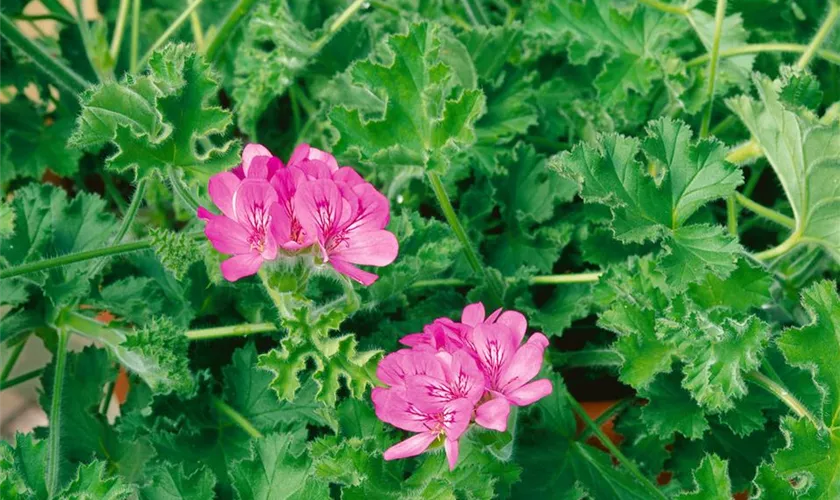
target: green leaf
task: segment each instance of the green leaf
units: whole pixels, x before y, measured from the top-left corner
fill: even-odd
[[[193,263],[202,259],[203,249],[197,240],[181,232],[175,232],[160,228],[151,228],[149,234],[152,240],[152,246],[157,257],[165,269],[171,273],[179,281],[183,279],[189,268]]]
[[[610,207],[613,215],[612,228],[617,238],[624,243],[640,243],[648,240],[663,241],[667,251],[662,264],[667,270],[673,286],[682,289],[705,276],[708,271],[723,278],[735,269],[735,260],[740,248],[735,238],[725,233],[720,227],[686,223],[705,203],[731,194],[743,179],[738,168],[724,160],[724,147],[720,142],[708,139],[692,142],[690,130],[684,123],[663,118],[649,124],[642,148],[649,163],[646,168],[636,160],[640,145],[638,140],[612,134],[601,136],[596,147],[581,145],[552,159],[551,164],[562,175],[578,181],[581,198],[588,203],[598,203]]]
[[[696,304],[704,309],[721,308],[729,308],[743,312],[759,307],[771,301],[770,289],[773,281],[770,275],[762,268],[753,266],[745,259],[738,260],[738,266],[727,279],[721,279],[711,274],[707,275],[703,281],[689,286],[689,295]]]
[[[73,200],[69,201],[64,191],[51,185],[31,184],[16,191],[11,207],[14,213],[15,226],[12,234],[0,241],[0,252],[6,265],[17,265],[40,260],[47,257],[103,247],[116,229],[116,220],[107,210],[105,202],[95,194],[79,193]],[[26,275],[26,282],[37,284],[53,304],[57,306],[70,303],[88,292],[90,262],[81,262]]]
[[[797,498],[797,494],[790,483],[778,475],[772,465],[765,463],[758,468],[754,482],[757,493],[753,498],[766,499],[792,500]]]
[[[231,114],[221,108],[208,105],[218,92],[218,86],[207,63],[188,46],[170,44],[153,55],[149,61],[149,74],[137,77],[128,76],[120,83],[110,81],[88,91],[82,96],[83,110],[78,120],[76,130],[69,142],[72,147],[88,150],[110,142],[119,150],[107,160],[106,167],[116,171],[134,170],[137,178],[144,178],[156,173],[165,173],[167,168],[181,169],[205,177],[236,164],[239,160],[238,141],[231,140],[218,147],[205,148],[198,139],[209,139],[215,134],[224,133],[231,121]]]
[[[237,462],[231,470],[232,483],[239,499],[266,499],[298,497],[303,498],[312,462],[306,451],[306,429],[293,432],[273,434],[252,442],[250,457]]]
[[[780,98],[780,93],[786,82],[782,80],[771,81],[768,77],[756,73],[753,80],[759,96],[759,101],[743,95],[729,100],[726,104],[736,113],[758,143],[781,183],[793,211],[796,226],[789,242],[819,245],[836,260],[840,262],[840,234],[837,230],[836,215],[840,210],[840,186],[836,181],[840,171],[840,122],[821,123],[813,114],[800,108],[788,108]]]
[[[106,472],[106,463],[98,460],[79,467],[76,477],[58,494],[60,498],[71,500],[120,500],[130,498],[135,494],[134,489],[131,485],[126,484],[120,476],[112,475]]]
[[[126,368],[141,377],[155,394],[163,394],[173,391],[180,393],[188,393],[194,389],[195,382],[190,369],[188,356],[189,340],[184,334],[183,330],[166,317],[161,317],[152,321],[133,333],[126,336],[125,342],[120,345],[117,353]]]
[[[589,314],[592,301],[592,284],[572,284],[557,287],[549,299],[540,307],[536,307],[522,296],[517,297],[515,302],[517,310],[526,314],[532,327],[541,331],[550,337],[555,336],[560,337],[563,333],[574,321],[584,318]]]
[[[706,455],[703,459],[700,465],[694,473],[695,488],[691,493],[683,492],[675,498],[681,500],[730,500],[732,497],[731,484],[727,468],[728,464],[726,460],[723,460],[716,455]]]
[[[731,86],[745,87],[749,85],[750,76],[756,56],[752,54],[741,54],[730,57],[720,58],[716,75],[715,89],[715,95],[724,95]],[[724,51],[741,47],[748,43],[749,33],[743,26],[741,15],[737,13],[724,17],[719,40],[719,50]],[[710,53],[713,45],[715,29],[715,17],[695,7],[686,18],[692,26],[706,51]],[[708,79],[708,63],[700,67],[703,72],[704,87]]]
[[[47,498],[47,491],[45,482],[46,472],[46,441],[36,441],[31,434],[17,433],[15,437],[15,446],[14,450],[6,441],[0,441],[0,493],[3,493],[4,498],[27,498],[32,497]]]
[[[475,141],[474,122],[484,113],[485,101],[482,91],[469,89],[456,91],[451,98],[447,97],[458,82],[452,67],[446,64],[445,55],[441,50],[442,40],[441,28],[434,23],[413,24],[406,35],[391,35],[385,40],[390,52],[386,65],[370,60],[358,62],[348,70],[354,83],[372,93],[386,103],[380,117],[363,118],[358,109],[351,110],[341,106],[333,108],[329,113],[330,122],[340,135],[333,148],[337,155],[357,150],[365,160],[382,163],[391,167],[402,166],[422,167],[442,172],[446,169],[453,153],[470,145]]]
[[[92,301],[92,304],[102,308],[118,317],[130,322],[141,325],[153,320],[156,316],[160,316],[164,311],[164,303],[160,288],[155,281],[149,278],[130,276],[102,287],[99,292],[100,298]]]
[[[523,34],[523,27],[519,22],[504,26],[476,26],[469,30],[460,31],[456,36],[464,46],[472,59],[479,82],[494,82],[498,80],[506,63],[517,49]]]
[[[217,480],[212,471],[205,467],[201,467],[191,474],[185,473],[183,465],[176,466],[170,463],[164,463],[154,465],[149,474],[150,482],[140,489],[140,498],[144,500],[166,499],[177,500],[202,500],[214,497],[214,490]]]
[[[779,99],[783,105],[794,109],[800,107],[815,111],[823,101],[823,93],[820,87],[819,81],[810,72],[797,72],[789,67],[783,66],[781,70],[783,77],[781,92],[779,94]]]
[[[663,438],[670,438],[675,432],[693,440],[701,438],[704,432],[709,429],[709,424],[702,409],[696,402],[688,391],[681,386],[679,373],[675,371],[668,375],[660,375],[644,390],[638,394],[648,399],[649,403],[642,408],[642,418],[652,431]]]
[[[784,417],[781,427],[787,442],[787,447],[777,452],[773,457],[775,468],[780,476],[786,479],[795,481],[797,490],[801,492],[798,498],[817,499],[833,499],[840,495],[840,483],[836,480],[840,472],[840,432],[836,426],[828,431],[820,430],[804,418],[797,420],[792,417]]]

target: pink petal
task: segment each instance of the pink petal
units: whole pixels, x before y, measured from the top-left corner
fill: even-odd
[[[210,218],[205,228],[205,234],[217,251],[227,254],[247,254],[251,252],[250,235],[247,229],[233,220],[225,216],[221,215],[209,214]]]
[[[471,331],[471,339],[476,351],[477,356],[482,369],[489,380],[495,380],[503,368],[515,354],[517,345],[514,338],[514,333],[507,326],[495,324],[480,323]]]
[[[427,337],[425,333],[415,333],[403,336],[399,341],[402,344],[411,347],[427,342]]]
[[[247,178],[260,179],[269,179],[269,172],[268,163],[272,158],[269,156],[258,156],[253,158],[247,171],[246,176]]]
[[[510,327],[516,334],[516,344],[518,345],[523,339],[527,329],[527,320],[523,314],[517,311],[504,311],[499,316],[495,323],[503,324]]]
[[[525,385],[509,394],[506,395],[510,402],[518,406],[525,406],[531,404],[552,393],[553,388],[551,382],[546,379],[541,379]]]
[[[366,182],[356,170],[351,167],[345,166],[332,173],[332,178],[334,181],[347,183],[349,185],[354,187],[360,184],[364,184]]]
[[[312,148],[309,144],[303,143],[298,145],[290,157],[288,165],[291,166],[296,165],[305,160],[317,160],[322,162],[328,166],[331,171],[334,171],[338,169],[338,164],[334,157],[330,154],[315,148]]]
[[[242,164],[243,172],[247,178],[249,175],[249,171],[252,162],[255,157],[271,157],[272,155],[268,149],[259,144],[252,143],[245,146],[242,153]]]
[[[460,397],[452,391],[450,385],[444,380],[424,375],[415,375],[406,378],[406,399],[410,401],[420,410],[424,412],[433,413],[442,411],[446,404]]]
[[[406,377],[416,375],[427,375],[441,379],[444,377],[444,372],[440,362],[432,353],[407,349],[402,349],[388,355],[380,361],[376,372],[378,377],[383,383],[394,386],[404,384]]]
[[[458,460],[459,454],[459,440],[454,440],[446,439],[444,442],[445,451],[449,466],[450,471],[454,470]]]
[[[479,406],[476,410],[476,415],[475,422],[479,425],[485,428],[502,432],[506,430],[510,408],[509,402],[503,397],[497,397]]]
[[[360,283],[365,286],[370,286],[378,279],[378,275],[362,270],[351,264],[340,259],[334,258],[329,261],[329,264],[338,272]]]
[[[358,213],[355,219],[347,228],[348,231],[369,231],[382,229],[388,225],[390,218],[390,205],[386,197],[377,190],[370,183],[363,183],[352,187],[352,191],[358,199],[359,207]]]
[[[268,211],[271,205],[278,202],[278,198],[277,193],[267,181],[254,179],[247,179],[242,182],[234,193],[233,200],[234,217],[238,222],[250,224],[260,217],[255,212],[260,209]]]
[[[197,211],[197,217],[202,220],[206,222],[210,220],[216,214],[214,214],[205,208],[200,206]]]
[[[535,377],[539,372],[543,363],[544,351],[549,342],[544,335],[537,333],[529,338],[528,342],[518,348],[508,364],[503,366],[501,376],[498,381],[497,390],[505,394],[516,390],[521,387]]]
[[[310,180],[327,179],[332,179],[332,171],[328,165],[322,161],[305,159],[294,165],[294,168],[298,169],[305,174],[305,177]]]
[[[243,277],[252,275],[257,273],[264,259],[260,255],[250,253],[235,256],[222,262],[220,266],[223,275],[226,280],[233,282]]]
[[[502,312],[502,308],[498,308],[486,318],[485,323],[495,323],[499,317]]]
[[[214,203],[222,212],[226,216],[234,219],[233,199],[235,191],[239,186],[241,181],[237,176],[230,172],[222,172],[212,176],[209,181],[208,186],[208,190],[210,197]]]
[[[294,198],[294,211],[304,229],[308,234],[317,235],[319,240],[323,244],[326,237],[338,229],[338,223],[341,219],[344,206],[344,200],[337,186],[333,181],[323,179],[303,182],[298,188]]]
[[[484,321],[485,317],[485,309],[483,303],[479,302],[477,303],[471,304],[465,307],[462,313],[461,322],[470,326],[474,326]]]
[[[428,432],[422,432],[395,445],[386,450],[383,455],[384,460],[391,460],[416,456],[426,451],[431,444],[437,437],[434,433]]]
[[[444,427],[448,439],[453,440],[457,440],[466,430],[472,418],[474,405],[466,399],[462,398],[453,401],[447,404],[443,411],[444,417]]]
[[[395,236],[387,230],[375,230],[377,231],[357,232],[348,234],[349,239],[346,248],[340,245],[332,254],[338,259],[355,264],[379,266],[385,266],[390,264],[396,259],[399,249],[399,245]]]
[[[475,405],[485,392],[485,379],[472,356],[464,350],[458,350],[451,354],[451,361],[448,366],[444,364],[444,370],[447,380],[450,385],[458,387],[457,393]]]
[[[404,388],[399,387],[395,387],[387,389],[382,389],[376,393],[374,403],[377,417],[382,421],[404,430],[414,432],[423,432],[435,425],[435,415],[422,412],[406,400]]]

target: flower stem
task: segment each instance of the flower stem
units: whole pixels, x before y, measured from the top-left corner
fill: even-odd
[[[207,46],[205,54],[206,59],[210,62],[214,62],[220,53],[221,49],[238,26],[241,21],[250,11],[256,2],[256,0],[239,0],[237,4],[231,9],[223,21],[220,27]]]
[[[727,228],[730,235],[737,236],[738,234],[738,213],[735,195],[731,195],[726,198],[727,221]]]
[[[190,16],[197,7],[200,6],[203,0],[195,0],[184,9],[184,10],[160,36],[155,41],[146,52],[139,62],[138,69],[143,68],[156,50],[161,46],[168,41],[171,36],[188,20]]]
[[[119,54],[125,29],[126,22],[128,14],[128,9],[130,0],[120,0],[116,24],[109,51],[112,59],[113,59],[115,64],[118,59]]]
[[[140,206],[144,198],[148,180],[143,177],[138,183],[129,205],[124,216],[121,224],[111,244],[116,245],[120,243],[126,235],[135,219]],[[100,271],[107,260],[103,259],[92,265],[88,273],[88,277],[91,277]]]
[[[721,50],[719,54],[719,58],[727,58],[741,55],[771,52],[804,53],[809,47],[801,44],[781,43],[764,43],[762,44],[749,44],[729,49]],[[816,55],[826,60],[835,64],[840,64],[840,54],[829,50],[821,49],[817,49]],[[710,54],[706,53],[690,60],[686,62],[687,68],[704,64],[710,60]]]
[[[257,273],[260,278],[264,288],[274,304],[278,312],[280,319],[290,318],[293,316],[292,312],[288,309],[286,297],[288,295],[277,291],[271,284],[265,268],[261,268]]]
[[[356,0],[346,8],[331,24],[326,32],[317,40],[312,45],[313,52],[319,51],[332,37],[336,33],[347,23],[358,10],[364,6],[367,0]]]
[[[795,229],[795,221],[794,219],[769,208],[759,204],[740,193],[735,193],[735,198],[743,207],[764,218],[776,223],[789,229]]]
[[[750,140],[730,150],[726,157],[725,156],[726,161],[737,164],[743,164],[761,157],[763,153],[760,147],[756,141]]]
[[[131,33],[130,56],[130,62],[129,69],[131,74],[136,74],[138,66],[139,40],[139,24],[141,0],[132,0],[132,18]]]
[[[8,380],[4,380],[0,381],[0,390],[4,390],[15,386],[28,381],[34,378],[38,377],[43,373],[43,369],[36,369],[18,376],[14,378]]]
[[[720,45],[723,24],[726,12],[727,0],[717,0],[715,15],[715,26],[708,70],[708,79],[707,96],[708,102],[705,112],[701,121],[700,132],[700,137],[704,138],[708,136],[712,113],[714,105],[716,77],[719,59]],[[730,223],[730,233],[734,230]],[[730,203],[734,206],[734,202]],[[738,228],[735,228],[736,233]]]
[[[529,279],[529,285],[546,285],[565,284],[586,283],[597,282],[602,274],[601,272],[584,272],[586,273],[564,274],[539,276],[535,276]],[[466,286],[470,284],[468,281],[456,278],[442,278],[438,279],[419,280],[410,285],[413,288],[425,288],[443,286],[449,286],[453,287]],[[509,282],[515,282],[516,278],[510,278],[505,279]]]
[[[812,40],[805,51],[794,66],[798,69],[802,69],[806,68],[820,46],[830,33],[835,23],[840,17],[840,4],[833,2],[829,2],[829,12]]]
[[[13,46],[28,56],[42,72],[51,77],[55,83],[64,89],[75,94],[80,93],[91,84],[51,55],[39,44],[28,38],[19,30],[14,22],[5,15],[0,12],[0,34]]]
[[[170,166],[167,171],[171,187],[175,193],[181,200],[193,213],[197,212],[200,205],[193,195],[189,192],[189,188],[185,184],[181,176],[178,175],[174,168]]]
[[[644,486],[657,498],[666,499],[665,495],[647,478],[643,475],[633,462],[623,455],[620,451],[593,420],[589,416],[580,404],[570,393],[566,392],[567,399],[573,410],[583,422],[588,427],[615,458],[618,462],[628,469],[640,482]]]
[[[58,492],[60,471],[61,404],[62,398],[63,382],[67,353],[67,346],[70,333],[63,327],[57,328],[58,342],[55,357],[54,380],[49,419],[49,431],[47,447],[46,470],[46,486],[49,498],[55,498]]]
[[[217,397],[213,396],[212,401],[215,408],[225,415],[244,431],[253,438],[259,439],[263,438],[262,433],[251,424],[247,419],[226,403]]]
[[[770,249],[754,254],[755,258],[760,261],[766,261],[780,256],[791,250],[799,244],[801,240],[801,232],[795,232],[783,242],[779,245]]]
[[[639,2],[650,7],[663,12],[667,13],[680,15],[685,16],[689,15],[689,11],[685,8],[663,2],[659,0],[639,0]]]
[[[20,342],[12,348],[12,350],[8,358],[5,362],[3,366],[2,373],[0,373],[0,383],[1,383],[7,380],[17,361],[24,347],[25,347],[26,341],[25,340]]]
[[[502,300],[502,296],[503,284],[493,277],[482,264],[457,216],[440,178],[437,173],[429,171],[427,175],[440,206],[448,223],[461,244],[465,255],[470,266],[476,274],[483,274],[485,280],[488,284],[492,293],[501,306]]]
[[[632,403],[633,398],[629,397],[618,401],[609,407],[600,415],[594,420],[595,425],[600,429],[612,418],[623,411]],[[586,426],[578,437],[579,441],[585,441],[593,433],[592,428]]]
[[[238,325],[201,329],[186,331],[185,336],[190,340],[207,340],[228,337],[244,336],[253,334],[273,332],[279,330],[275,324],[266,322],[267,323],[242,324]]]
[[[756,370],[747,374],[748,380],[763,388],[775,396],[793,411],[797,416],[806,418],[819,429],[823,428],[822,423],[816,419],[812,413],[784,386],[771,379],[764,374]]]

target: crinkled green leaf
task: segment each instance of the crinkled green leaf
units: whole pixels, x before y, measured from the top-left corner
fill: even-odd
[[[692,440],[701,438],[704,432],[709,429],[709,424],[702,409],[696,402],[688,391],[682,387],[678,372],[673,372],[669,375],[660,375],[644,390],[639,393],[650,402],[642,408],[642,418],[651,430],[661,437],[666,438],[678,433]]]
[[[336,154],[357,150],[364,159],[394,167],[399,166],[417,166],[440,171],[445,170],[454,152],[475,142],[474,123],[485,112],[485,100],[481,90],[465,89],[449,99],[450,91],[458,82],[452,67],[447,66],[441,48],[441,29],[436,23],[413,24],[406,35],[392,35],[385,40],[390,52],[389,62],[383,65],[372,60],[358,62],[349,69],[353,82],[377,96],[386,104],[380,117],[363,117],[357,109],[335,107],[328,113],[331,123],[338,131],[339,137],[333,148]]]
[[[98,460],[88,464],[80,465],[75,477],[59,494],[60,498],[71,500],[121,500],[130,498],[136,493],[131,485],[126,484],[122,478],[106,470],[107,464]]]
[[[729,308],[745,312],[767,303],[771,300],[771,292],[772,278],[766,271],[749,263],[745,258],[738,261],[738,266],[727,279],[722,279],[709,273],[702,282],[689,285],[689,293],[693,301],[702,308],[709,309],[717,307],[722,308]]]
[[[202,500],[214,497],[214,490],[217,480],[210,469],[203,467],[190,474],[185,473],[183,465],[176,466],[170,463],[156,464],[149,474],[149,482],[140,489],[139,496],[144,500],[168,499],[177,500]]]
[[[772,465],[764,463],[760,466],[754,479],[754,483],[757,493],[753,498],[766,499],[792,500],[798,497],[790,482],[784,479],[778,475]]]
[[[165,316],[154,320],[127,336],[124,342],[118,346],[117,355],[127,369],[141,377],[154,393],[166,393],[170,391],[185,393],[192,391],[195,386],[187,354],[189,347],[189,340],[181,329]]]
[[[0,441],[0,491],[4,498],[20,499],[33,497],[42,498],[47,497],[46,480],[46,441],[36,441],[31,434],[16,433],[14,450],[6,441]]]
[[[227,141],[221,146],[208,149],[198,139],[211,139],[212,135],[224,133],[231,121],[231,114],[219,107],[208,105],[219,90],[207,63],[188,46],[170,44],[153,55],[149,61],[149,74],[136,77],[127,76],[122,82],[107,82],[86,92],[82,97],[82,112],[78,120],[76,130],[69,142],[72,147],[88,150],[113,142],[118,151],[107,160],[107,167],[116,171],[134,170],[138,178],[148,177],[156,172],[165,174],[167,167],[175,168],[206,176],[235,165],[240,159],[236,140]]]
[[[161,263],[176,279],[182,280],[191,265],[202,258],[202,248],[197,240],[183,233],[170,231],[159,228],[151,228],[150,235],[155,253]]]
[[[117,317],[136,324],[142,325],[163,313],[165,308],[164,299],[156,282],[149,278],[131,276],[103,286],[99,292],[100,298],[91,302],[92,304],[101,307]]]
[[[675,497],[680,500],[727,500],[731,499],[733,494],[727,468],[728,462],[720,458],[716,455],[706,455],[703,459],[700,465],[694,473],[695,489],[690,492],[684,492]]]
[[[302,494],[306,489],[312,462],[306,450],[306,432],[304,428],[294,432],[271,434],[259,439],[252,441],[250,457],[237,462],[231,470],[232,483],[238,498],[243,499],[307,498]]]
[[[793,211],[795,222],[795,227],[789,241],[819,245],[836,260],[840,262],[840,233],[837,222],[837,214],[840,210],[840,184],[836,181],[840,173],[840,122],[822,123],[811,113],[806,110],[787,107],[780,98],[780,93],[786,82],[782,80],[771,81],[768,77],[756,73],[752,78],[760,99],[755,100],[747,96],[741,96],[728,101],[729,107],[736,113],[755,139],[780,181]]]

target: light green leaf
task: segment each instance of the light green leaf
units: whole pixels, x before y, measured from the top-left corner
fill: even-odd
[[[205,177],[236,164],[239,160],[238,141],[226,141],[222,146],[205,149],[205,144],[199,145],[199,139],[223,133],[231,122],[231,114],[219,107],[208,105],[219,90],[207,63],[188,46],[170,44],[153,55],[149,61],[150,73],[137,77],[127,76],[121,83],[107,82],[86,92],[82,97],[82,112],[78,119],[76,131],[68,142],[71,147],[89,150],[110,142],[116,145],[118,152],[108,159],[106,166],[116,171],[134,170],[138,179],[166,171],[168,167],[185,170]]]
[[[153,248],[157,257],[165,269],[173,274],[178,281],[182,280],[190,267],[193,263],[202,259],[203,249],[197,240],[181,232],[175,232],[160,228],[151,228],[150,233]]]
[[[214,497],[214,488],[217,481],[215,476],[209,468],[201,467],[191,474],[186,473],[182,464],[176,466],[170,463],[164,463],[154,465],[149,475],[149,483],[140,488],[140,499],[145,500],[203,500]]]
[[[770,302],[771,298],[770,290],[773,281],[770,275],[764,270],[751,264],[745,259],[738,260],[738,266],[727,279],[721,279],[711,274],[707,275],[704,280],[698,283],[689,285],[689,293],[693,301],[699,306],[705,309],[720,308],[729,308],[743,312]]]
[[[837,222],[837,215],[840,211],[840,185],[837,181],[840,176],[840,122],[822,123],[811,113],[800,108],[788,108],[780,98],[780,93],[787,82],[783,79],[772,81],[766,76],[755,74],[753,80],[759,96],[759,101],[743,95],[727,101],[728,105],[740,118],[757,142],[780,181],[793,211],[795,222],[794,232],[787,241],[791,244],[818,244],[836,260],[840,262],[840,233]],[[786,76],[794,78],[795,72]]]
[[[118,346],[116,353],[126,368],[141,377],[155,394],[163,394],[173,391],[180,393],[188,393],[194,389],[195,383],[189,366],[190,362],[188,357],[189,341],[181,329],[165,316],[152,321],[133,333],[126,336],[125,342]]]
[[[749,85],[750,76],[756,56],[755,54],[741,54],[730,57],[720,58],[716,76],[716,95],[724,95],[731,86],[745,87]],[[719,50],[724,51],[741,47],[748,43],[749,33],[743,26],[743,22],[740,14],[736,13],[725,17],[723,21],[719,43]],[[711,52],[714,39],[715,27],[715,17],[695,7],[686,18],[691,24],[707,52]],[[708,81],[707,64],[701,66],[704,80]]]
[[[289,498],[296,494],[302,499],[301,493],[310,476],[311,460],[307,453],[306,442],[306,429],[301,429],[294,432],[271,434],[257,440],[252,441],[250,457],[237,462],[230,470],[233,486],[239,499],[246,500]]]
[[[135,493],[133,486],[126,484],[120,476],[109,474],[106,470],[107,462],[97,460],[89,464],[81,465],[78,470],[76,476],[59,494],[59,498],[71,500],[122,500],[132,497]]]
[[[13,499],[34,497],[41,498],[47,498],[47,492],[45,480],[46,474],[46,441],[36,441],[32,434],[17,433],[15,437],[15,446],[14,450],[6,441],[0,441],[0,493]]]
[[[731,484],[727,468],[729,463],[715,455],[706,455],[703,459],[699,467],[695,470],[694,475],[695,489],[691,492],[684,492],[675,497],[680,500],[731,500],[733,493],[731,490]]]
[[[758,493],[751,498],[770,500],[792,500],[797,498],[797,494],[790,483],[778,475],[772,465],[764,463],[758,469],[753,483]]]

